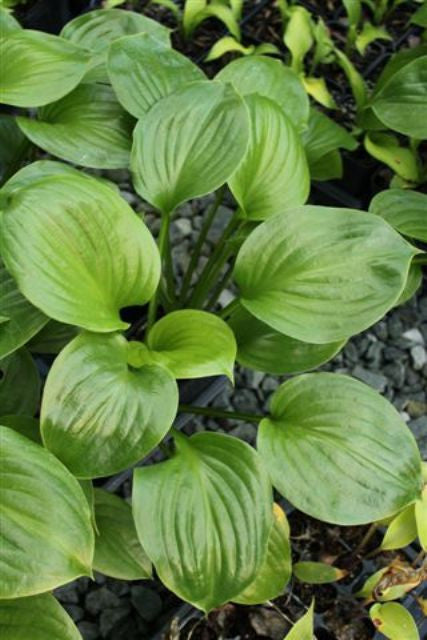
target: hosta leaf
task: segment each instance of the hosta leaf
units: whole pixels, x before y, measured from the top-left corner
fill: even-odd
[[[188,439],[176,433],[177,451],[173,458],[163,463],[137,469],[134,474],[133,509],[138,535],[162,582],[181,597],[207,612],[235,597],[256,578],[265,558],[272,519],[272,503],[271,490],[266,473],[255,451],[245,443],[230,436],[204,432]]]
[[[5,319],[0,325],[0,358],[4,357],[17,349],[23,345],[43,327],[49,320],[46,316],[29,302],[19,291],[13,278],[0,260],[0,313]]]
[[[207,4],[207,0],[186,0],[184,5],[183,18],[183,27],[184,33],[186,38],[189,38],[199,22],[199,14],[206,8]]]
[[[401,305],[408,301],[415,293],[421,285],[423,277],[422,269],[420,265],[412,263],[409,270],[407,280],[404,288],[396,304],[396,305]]]
[[[258,438],[258,447],[263,460],[270,472],[274,486],[298,509],[318,519],[343,525],[363,524],[387,517],[413,502],[419,497],[421,489],[421,464],[420,455],[411,432],[391,404],[368,386],[347,376],[328,373],[304,374],[287,381],[272,396],[270,417],[261,421]]]
[[[415,24],[424,28],[427,28],[427,4],[423,3],[411,17],[410,22],[413,24]]]
[[[4,8],[0,6],[0,32],[3,38],[7,34],[18,29],[21,29],[21,25],[13,16],[9,11]]]
[[[39,422],[37,419],[27,415],[4,415],[0,417],[0,424],[10,428],[36,443],[38,444],[42,444]]]
[[[242,306],[230,318],[229,323],[236,337],[238,347],[237,360],[246,367],[265,372],[278,375],[303,372],[317,367],[331,359],[345,345],[344,341],[322,344],[312,344],[300,341],[276,331],[253,316]]]
[[[284,511],[275,503],[273,511],[274,514],[273,525],[270,531],[266,556],[264,562],[259,570],[256,578],[239,596],[234,598],[234,602],[247,605],[258,604],[274,599],[283,593],[290,579],[292,570],[291,563],[291,552],[289,538],[289,526]]]
[[[58,354],[66,344],[67,344],[79,333],[79,329],[71,325],[67,325],[51,319],[29,342],[26,347],[33,353],[40,354]]]
[[[369,612],[372,621],[375,626],[384,636],[390,640],[419,640],[420,638],[415,621],[409,611],[402,605],[398,603],[391,602],[383,604],[376,603],[372,606]]]
[[[388,526],[380,547],[384,550],[390,550],[403,548],[413,542],[417,536],[417,529],[415,517],[415,509],[413,504],[412,504],[396,515]]]
[[[322,562],[301,561],[294,564],[293,567],[293,572],[297,579],[308,584],[325,584],[338,581],[346,576],[347,572],[338,568]]]
[[[357,142],[353,136],[343,127],[339,125],[327,116],[316,109],[312,108],[310,111],[310,118],[308,124],[308,128],[302,133],[302,139],[310,169],[323,157],[335,150],[341,148],[353,151],[357,146]]]
[[[0,58],[2,62],[2,73],[0,83],[0,102],[20,107],[35,107],[44,105],[59,99],[74,89],[81,80],[89,67],[90,54],[83,49],[59,37],[38,31],[24,30],[17,30],[9,33],[0,41]]]
[[[310,96],[320,104],[329,109],[336,109],[337,106],[324,78],[310,76],[306,76],[301,79],[308,95]]]
[[[249,55],[255,52],[255,45],[244,46],[232,36],[224,36],[214,43],[205,59],[205,62],[210,62],[218,59],[227,53],[233,52],[237,52],[245,55]]]
[[[313,44],[313,23],[309,11],[301,6],[293,6],[288,9],[288,21],[286,25],[283,41],[291,53],[291,66],[294,71],[298,73],[302,72],[303,68],[303,60]]]
[[[179,88],[190,82],[204,80],[205,75],[190,59],[171,49],[169,45],[145,33],[120,38],[111,45],[108,56],[108,73],[114,89],[120,102],[128,112],[138,118],[142,117],[148,110],[152,106],[162,98],[167,96]]]
[[[244,103],[231,86],[206,81],[193,83],[164,98],[155,104],[135,128],[131,164],[136,189],[141,196],[164,213],[170,213],[180,204],[191,198],[207,194],[224,184],[240,163],[246,150],[248,135],[248,120]]]
[[[255,93],[268,98],[279,104],[298,130],[308,121],[309,109],[309,101],[303,85],[297,74],[285,66],[281,61],[262,56],[250,56],[252,57],[237,59],[230,63],[217,74],[216,79],[222,82],[233,84],[238,93],[244,96]]]
[[[226,375],[233,380],[233,371],[237,348],[233,333],[224,321],[213,314],[198,310],[184,309],[167,314],[152,327],[149,333],[146,346],[139,343],[131,343],[135,348],[135,358],[134,366],[139,366],[144,362],[158,363],[167,367],[176,378],[196,378],[217,375]]]
[[[343,166],[341,156],[339,150],[333,150],[326,154],[310,165],[310,174],[312,180],[323,181],[343,178]]]
[[[21,414],[34,415],[38,407],[40,392],[40,377],[36,366],[31,356],[25,348],[21,349],[0,360],[0,410],[2,414]]]
[[[143,304],[153,295],[159,280],[160,261],[156,245],[148,230],[123,199],[110,188],[86,176],[63,175],[45,179],[17,192],[11,199],[9,207],[2,215],[3,236],[0,240],[1,251],[6,265],[17,281],[19,288],[30,301],[56,320],[103,332],[126,328],[127,324],[120,319],[119,310],[125,306]]]
[[[406,135],[420,139],[427,139],[427,55],[421,55],[395,72],[374,96],[371,106],[378,117],[387,127]]]
[[[397,175],[410,182],[417,182],[419,175],[418,163],[416,154],[411,148],[402,146],[397,136],[381,132],[373,132],[367,133],[364,139],[364,145],[369,154],[392,169]]]
[[[399,232],[408,237],[427,242],[427,195],[414,191],[399,189],[388,189],[377,194],[373,199],[370,204],[369,210],[382,217]]]
[[[0,117],[0,186],[4,183],[15,170],[24,156],[29,146],[29,143],[17,125],[14,117],[9,115],[1,114]]]
[[[379,39],[384,40],[392,40],[392,38],[385,28],[381,26],[374,25],[368,21],[364,21],[363,27],[361,31],[357,36],[355,41],[355,45],[358,51],[362,55],[364,55],[367,48],[371,43]]]
[[[90,575],[94,543],[90,510],[83,492],[78,482],[52,454],[30,440],[6,427],[0,427],[1,440],[0,461],[2,522],[0,552],[0,563],[2,579],[0,585],[0,598],[19,598],[47,591],[83,575]]]
[[[162,439],[170,427],[177,411],[178,394],[175,380],[165,368],[154,365],[147,365],[135,370],[128,367],[128,343],[124,337],[118,334],[105,335],[82,333],[63,349],[54,362],[46,381],[41,410],[42,435],[44,443],[77,477],[86,478],[111,475],[132,465],[149,453]]]
[[[314,632],[314,600],[306,613],[296,622],[290,632],[286,636],[284,640],[312,640]]]
[[[248,150],[236,172],[232,175],[228,183],[231,190],[241,209],[242,215],[247,219],[259,221],[280,213],[287,208],[302,205],[308,197],[310,185],[308,167],[304,150],[294,127],[278,104],[265,97],[253,94],[244,98],[249,110],[251,124]]]
[[[31,629],[31,640],[78,640],[82,640],[81,635],[71,619],[55,598],[50,593],[24,598],[17,598],[10,600],[0,600],[0,636],[5,640],[29,640],[29,629]]]
[[[237,257],[234,276],[240,288],[241,303],[256,317],[281,333],[306,342],[324,343],[342,340],[363,330],[378,320],[394,305],[404,288],[411,259],[418,251],[401,238],[391,227],[379,218],[361,211],[313,206],[306,206],[295,209],[289,209],[279,216],[267,220],[252,232],[242,246]]]
[[[99,84],[81,84],[71,93],[60,100],[39,110],[37,119],[19,117],[17,121],[22,131],[32,142],[51,154],[73,163],[88,167],[103,169],[110,169],[127,167],[129,163],[132,130],[134,123],[132,118],[125,112],[117,101],[110,86]]]
[[[95,515],[99,534],[96,538],[95,545],[95,552],[93,564],[94,569],[106,575],[123,580],[137,580],[151,577],[152,570],[150,561],[146,555],[138,539],[131,507],[125,500],[106,491],[95,489]]]
[[[417,530],[418,537],[421,545],[424,551],[427,551],[427,484],[423,490],[421,499],[416,502],[415,507],[415,515]]]

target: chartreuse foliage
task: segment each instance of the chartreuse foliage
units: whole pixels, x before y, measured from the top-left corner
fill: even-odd
[[[36,611],[39,624],[33,638],[78,639],[78,632],[47,591],[95,570],[127,580],[149,578],[154,571],[172,591],[206,612],[231,600],[250,605],[280,596],[292,574],[289,529],[283,510],[273,503],[272,487],[302,511],[323,520],[349,526],[391,518],[387,546],[418,535],[425,548],[426,503],[420,457],[412,435],[392,406],[374,391],[349,377],[315,372],[291,378],[274,393],[269,414],[255,415],[179,404],[178,379],[224,375],[233,380],[235,362],[273,375],[303,373],[331,359],[351,336],[368,327],[412,293],[424,258],[413,242],[425,241],[424,195],[395,189],[376,196],[369,212],[306,205],[310,176],[321,180],[341,172],[338,148],[354,149],[354,137],[310,106],[298,72],[261,55],[233,61],[210,81],[195,64],[171,48],[169,30],[138,14],[114,9],[89,12],[67,24],[59,37],[23,30],[3,15],[1,101],[18,109],[2,123],[3,138],[18,147],[2,156],[0,203],[0,342],[1,504],[4,515],[1,544],[0,630],[8,637],[11,617],[18,620],[11,638],[21,640]],[[407,57],[385,74],[368,110],[401,133],[423,134],[419,99],[424,58]],[[178,206],[215,191],[183,280],[175,277],[168,226]],[[259,422],[257,450],[233,436],[207,432],[188,437],[171,428],[178,411]],[[156,238],[113,183],[80,167],[129,169],[143,209],[155,207],[160,229]],[[194,277],[204,243],[227,188],[236,209],[203,270]],[[91,482],[145,461],[134,473],[132,505],[101,489],[94,490]],[[301,579],[323,583],[341,577],[340,569],[319,563],[300,562],[293,573]],[[294,52],[293,69],[300,69],[310,39],[297,45],[294,31],[308,16],[294,10],[287,42]],[[289,633],[288,638],[313,637],[313,606]],[[402,85],[412,113],[400,125],[395,86]],[[237,296],[220,312],[216,303],[231,277],[235,281]],[[210,2],[203,15],[229,16],[224,3]],[[144,459],[160,445],[166,459],[154,465]],[[50,369],[42,381],[32,355],[41,356]],[[188,34],[202,17],[192,18],[189,3],[183,18]],[[29,164],[38,153],[37,146],[50,156]],[[411,63],[410,87],[402,70]]]

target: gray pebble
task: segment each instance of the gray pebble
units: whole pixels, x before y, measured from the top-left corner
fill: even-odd
[[[82,621],[77,625],[80,632],[82,636],[83,640],[98,640],[100,637],[99,627],[95,624],[87,621]]]
[[[257,413],[259,405],[258,400],[256,394],[252,390],[248,389],[236,389],[236,390],[232,397],[232,403],[236,410],[236,411],[249,412]]]
[[[420,449],[422,459],[427,459],[427,416],[423,416],[409,422],[409,426],[417,441]]]
[[[77,589],[77,585],[75,582],[68,584],[55,589],[54,594],[57,599],[62,603],[73,604],[77,604],[79,601],[79,597]]]
[[[255,424],[249,423],[241,423],[228,432],[229,434],[242,440],[250,444],[254,444],[256,440],[257,433],[257,429]]]
[[[84,619],[84,611],[82,607],[72,604],[64,604],[64,608],[70,616],[75,623],[77,623]]]
[[[185,238],[191,235],[192,231],[192,225],[190,219],[186,218],[179,218],[174,220],[173,220],[170,226],[170,236],[172,244],[174,244],[181,241]]]
[[[419,345],[415,345],[417,346],[412,347],[410,351],[413,364],[415,370],[419,370],[423,368],[423,367],[427,362],[427,356],[426,351],[423,346]]]
[[[404,332],[402,336],[404,338],[414,345],[421,345],[423,346],[425,344],[423,335],[422,334],[418,328],[413,328]]]
[[[106,587],[104,586],[100,588],[92,591],[86,596],[85,603],[86,609],[90,614],[95,616],[102,611],[120,606],[120,600],[118,596]]]
[[[366,369],[359,365],[355,366],[351,374],[356,378],[372,387],[380,392],[384,392],[387,385],[387,378],[383,375]]]
[[[397,362],[388,364],[383,367],[382,371],[385,376],[389,378],[395,388],[400,389],[403,387],[405,380],[405,367],[401,362],[397,361]]]
[[[141,617],[148,622],[155,620],[161,612],[162,608],[162,601],[159,595],[153,590],[141,585],[137,585],[132,587],[131,588],[131,600],[132,604]]]
[[[130,606],[120,606],[122,607],[111,609],[107,609],[102,611],[100,617],[99,625],[102,638],[106,638],[116,625],[123,620],[129,615],[130,610]]]

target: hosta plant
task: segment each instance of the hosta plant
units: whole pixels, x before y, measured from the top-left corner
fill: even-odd
[[[0,350],[2,377],[0,384],[2,538],[1,542],[0,629],[19,639],[38,610],[41,638],[76,639],[79,634],[49,592],[58,586],[97,570],[120,579],[147,579],[153,572],[176,594],[206,612],[229,601],[251,604],[272,599],[284,591],[291,572],[288,525],[282,507],[273,504],[273,487],[300,510],[321,520],[346,526],[376,522],[417,506],[422,499],[423,480],[420,456],[414,438],[392,405],[369,387],[346,375],[307,372],[332,358],[351,336],[369,327],[400,302],[412,264],[425,258],[410,238],[419,238],[390,220],[379,200],[372,212],[307,205],[311,178],[302,136],[310,115],[307,96],[297,75],[278,61],[261,57],[241,59],[224,68],[213,80],[170,46],[168,30],[141,15],[114,9],[90,12],[65,25],[60,37],[22,29],[11,23],[2,41],[1,101],[15,108],[10,140],[29,140],[31,155],[50,154],[28,164],[12,153],[12,173],[0,190]],[[178,380],[220,375],[233,379],[235,362],[256,370],[292,375],[272,396],[268,413],[256,415],[180,404]],[[183,204],[213,193],[187,272],[178,278],[170,249],[170,222]],[[256,449],[230,435],[206,431],[188,437],[172,426],[178,412],[242,419],[259,425]],[[154,235],[111,182],[100,175],[100,169],[129,169],[143,208],[157,211],[160,231]],[[203,270],[195,272],[206,234],[227,191],[236,209]],[[132,504],[93,486],[92,482],[146,461],[134,471]],[[42,384],[32,354],[49,354],[50,370]],[[216,300],[232,279],[236,296],[222,309]],[[289,638],[311,633],[312,609]],[[154,465],[148,457],[159,446],[166,456]],[[129,306],[138,320],[127,322]],[[314,568],[298,567],[299,576]]]

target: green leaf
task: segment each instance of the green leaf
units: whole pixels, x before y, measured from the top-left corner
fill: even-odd
[[[81,635],[71,619],[55,598],[50,594],[43,594],[26,598],[17,598],[10,600],[0,600],[0,634],[3,640],[29,640],[29,629],[31,629],[31,640],[82,640]]]
[[[389,570],[388,565],[372,574],[364,583],[361,589],[357,592],[355,594],[356,597],[366,599],[369,601],[373,601],[373,593],[383,575]]]
[[[390,640],[421,640],[414,619],[408,610],[402,604],[392,602],[383,604],[374,604],[370,609],[369,614],[374,625],[384,636]]]
[[[137,367],[144,363],[149,362],[167,367],[176,378],[195,378],[219,375],[226,375],[232,380],[237,347],[233,333],[225,322],[214,314],[199,310],[183,309],[168,314],[159,320],[150,330],[147,341],[147,346],[140,343],[130,343],[135,349],[133,365]]]
[[[151,0],[151,4],[155,4],[166,8],[170,10],[173,14],[177,21],[179,21],[181,17],[181,11],[180,7],[176,4],[175,4],[174,0]]]
[[[385,518],[415,501],[420,496],[421,482],[421,462],[419,452],[412,434],[392,405],[367,385],[344,375],[328,373],[304,374],[286,382],[273,394],[271,402],[271,416],[261,421],[258,437],[258,448],[262,458],[271,475],[274,486],[299,510],[323,521],[344,525],[363,524]]]
[[[139,119],[156,103],[162,98],[167,96],[188,83],[206,79],[204,74],[190,59],[171,49],[169,45],[145,33],[124,37],[112,43],[109,50],[107,67],[110,80],[120,102],[127,111]]]
[[[54,320],[50,320],[29,342],[27,345],[28,349],[33,353],[40,354],[58,354],[79,332],[78,328],[58,322]]]
[[[192,33],[199,23],[199,14],[206,8],[207,4],[207,0],[188,0],[184,3],[183,22],[183,26],[184,34],[187,39],[191,37]]]
[[[215,4],[209,4],[199,11],[194,17],[192,22],[191,31],[193,31],[200,23],[209,18],[215,18],[221,21],[233,37],[240,41],[241,35],[239,23],[230,7],[222,5],[219,2]],[[199,8],[201,3],[199,2]]]
[[[270,99],[279,105],[297,128],[301,129],[308,120],[309,110],[309,101],[303,85],[298,75],[278,60],[256,55],[235,60],[227,65],[217,74],[216,79],[224,83],[231,83],[240,95],[245,96],[255,93]]]
[[[419,178],[419,173],[417,156],[411,148],[401,146],[398,138],[394,135],[381,132],[371,132],[365,135],[364,141],[364,145],[368,153],[391,168],[395,173],[410,182],[417,182]]]
[[[131,162],[135,187],[141,196],[164,213],[170,213],[180,204],[192,198],[210,193],[225,183],[238,166],[246,151],[248,136],[248,119],[244,103],[231,86],[207,81],[193,83],[164,98],[155,104],[135,128]]]
[[[422,270],[421,265],[416,264],[412,263],[409,270],[407,280],[405,286],[396,304],[396,305],[401,305],[405,303],[412,298],[421,285],[423,278],[423,274]]]
[[[48,318],[29,302],[19,291],[15,281],[5,267],[0,258],[0,302],[1,316],[6,319],[0,323],[0,358],[3,358],[25,344],[34,335],[48,322]]]
[[[333,150],[321,157],[310,166],[310,172],[312,180],[321,181],[325,181],[335,179],[339,179],[343,177],[343,168],[342,159],[339,150]]]
[[[427,551],[427,484],[423,490],[421,499],[415,503],[415,516],[416,522],[417,532],[421,547],[425,551]]]
[[[37,419],[27,415],[4,415],[0,417],[0,424],[10,428],[36,443],[38,444],[42,444],[39,422]]]
[[[227,53],[234,52],[240,53],[243,55],[252,55],[255,51],[255,45],[250,45],[245,47],[232,36],[224,36],[214,43],[205,59],[205,62],[210,62],[218,59]]]
[[[348,57],[336,47],[335,54],[337,63],[341,67],[345,74],[351,87],[352,92],[358,109],[359,110],[365,106],[367,99],[365,82],[362,76]]]
[[[145,553],[138,539],[131,507],[125,500],[106,491],[95,489],[95,508],[96,520],[99,533],[95,542],[95,552],[93,564],[94,569],[108,576],[123,580],[139,580],[151,577],[152,570],[151,563]]]
[[[0,58],[2,62],[2,71],[0,85],[0,103],[13,105],[19,107],[35,107],[45,105],[61,98],[74,89],[81,80],[89,67],[90,54],[84,49],[66,41],[60,37],[38,31],[24,30],[17,30],[9,33],[0,41]]]
[[[344,341],[322,344],[312,344],[300,341],[283,334],[279,333],[250,314],[243,307],[239,307],[231,316],[229,323],[236,337],[238,348],[237,359],[242,365],[256,370],[278,375],[303,372],[317,367],[334,357],[344,345]]]
[[[415,518],[415,512],[414,505],[411,504],[393,518],[387,529],[381,544],[381,549],[388,550],[401,549],[412,543],[417,538],[417,530]]]
[[[357,26],[361,20],[362,14],[362,4],[361,0],[343,0],[343,4],[346,10],[348,17],[349,25],[353,26]]]
[[[20,598],[53,589],[82,575],[90,576],[94,542],[90,510],[83,492],[78,482],[52,454],[30,440],[6,427],[0,427],[1,441],[0,460],[2,523],[0,549],[0,564],[2,579],[0,585],[0,598]]]
[[[1,114],[0,117],[0,186],[14,173],[16,168],[24,157],[30,145],[16,123],[16,119],[13,116]]]
[[[234,272],[235,279],[240,288],[241,303],[250,313],[276,330],[296,339],[318,344],[340,341],[367,328],[382,317],[396,302],[404,288],[411,258],[419,252],[400,237],[389,225],[379,218],[361,211],[313,206],[305,206],[295,209],[291,209],[262,223],[246,239],[238,254]]]
[[[128,324],[120,320],[119,311],[122,307],[144,304],[151,298],[158,284],[160,267],[158,250],[149,231],[121,197],[110,188],[87,176],[61,175],[45,179],[17,192],[11,199],[10,205],[2,216],[3,236],[0,240],[1,251],[6,265],[17,281],[19,289],[30,301],[56,320],[97,331],[104,332],[127,328]]]
[[[63,349],[54,362],[46,381],[41,410],[41,427],[44,444],[78,477],[87,478],[111,475],[131,466],[148,454],[164,437],[171,425],[177,411],[178,397],[176,382],[172,376],[165,368],[154,365],[146,365],[136,370],[128,366],[128,343],[124,337],[118,334],[98,334],[82,333]]]
[[[137,469],[134,473],[133,508],[138,535],[162,582],[179,596],[206,612],[234,598],[253,582],[263,565],[272,521],[272,495],[268,478],[256,452],[248,444],[230,436],[205,432],[188,438],[175,433],[177,451],[171,460]]]
[[[131,137],[134,121],[122,108],[116,99],[110,86],[99,84],[81,84],[71,93],[60,100],[39,110],[37,119],[18,117],[17,122],[22,131],[32,142],[53,155],[73,163],[92,168],[105,169],[126,168],[129,163],[131,144]]]
[[[427,4],[423,3],[415,12],[412,16],[410,20],[411,24],[414,24],[420,26],[424,28],[427,28]]]
[[[369,211],[382,217],[393,227],[403,235],[422,241],[427,242],[427,195],[419,192],[409,190],[397,189],[388,189],[377,194],[370,203]]]
[[[0,402],[1,412],[5,414],[21,414],[34,415],[38,407],[40,394],[40,377],[36,366],[31,356],[25,348],[21,349],[0,360]]]
[[[274,599],[283,593],[289,581],[292,572],[291,561],[291,551],[289,539],[289,526],[284,512],[278,504],[274,504],[273,513],[274,518],[268,541],[267,553],[264,562],[259,570],[256,578],[240,595],[232,600],[240,604],[248,605],[259,604]]]
[[[0,6],[0,34],[4,37],[9,33],[18,29],[21,29],[21,25],[13,16],[9,11],[4,8]]]
[[[302,77],[302,81],[306,91],[312,97],[320,104],[329,109],[336,109],[337,107],[334,99],[327,86],[325,79],[313,76],[309,77]]]
[[[373,97],[372,106],[375,113],[382,122],[388,127],[403,134],[420,139],[427,139],[427,54],[413,60],[394,73],[380,90]]]
[[[291,53],[291,68],[298,73],[303,72],[303,62],[306,55],[313,45],[313,26],[310,12],[302,6],[292,6],[288,11],[288,20],[283,38],[284,43]]]
[[[294,564],[293,567],[293,572],[297,579],[308,584],[325,584],[335,582],[340,580],[346,576],[348,572],[322,562],[301,561]]]
[[[308,167],[303,147],[293,125],[278,104],[263,96],[253,94],[245,97],[250,117],[250,133],[248,150],[237,170],[228,181],[229,187],[241,209],[242,216],[250,220],[259,221],[280,213],[288,208],[303,205],[309,194],[310,185]]]
[[[291,630],[287,635],[284,640],[313,640],[314,630],[314,599],[311,605],[307,612],[296,622]]]
[[[378,26],[374,25],[368,21],[365,21],[363,25],[362,31],[357,35],[355,42],[356,47],[359,53],[363,56],[368,46],[373,42],[377,40],[392,40],[392,38],[385,28],[382,26]]]

